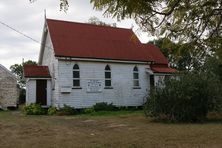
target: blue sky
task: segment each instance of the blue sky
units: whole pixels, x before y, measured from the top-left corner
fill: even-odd
[[[29,0],[5,0],[0,2],[0,21],[5,23],[40,42],[41,40],[42,32],[44,21],[44,11],[46,8],[47,18],[58,19],[70,21],[81,22],[87,22],[90,17],[94,16],[98,17],[102,21],[109,23],[117,23],[117,27],[131,28],[133,26],[133,30],[135,31],[142,42],[148,42],[148,35],[143,33],[139,33],[138,28],[134,21],[129,19],[119,22],[117,22],[115,18],[106,18],[103,16],[103,12],[94,10],[92,4],[90,4],[90,0],[70,0],[70,5],[69,9],[66,13],[59,10],[59,0],[38,0],[34,3],[30,3]],[[21,63],[23,58],[25,61],[30,59],[37,61],[39,53],[40,48],[40,44],[36,43],[31,40],[0,24],[0,64],[1,64],[8,68],[12,65],[17,63]]]

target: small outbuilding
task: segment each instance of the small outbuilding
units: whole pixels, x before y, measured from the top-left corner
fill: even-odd
[[[36,103],[40,104],[43,106],[47,106],[47,104],[51,104],[51,78],[48,67],[46,66],[29,65],[25,65],[24,68],[24,75],[26,79],[26,98],[29,98],[25,100],[27,104]]]
[[[6,109],[12,107],[17,107],[19,95],[19,88],[17,84],[17,80],[15,76],[6,68],[2,65],[0,63],[0,108],[2,109]]]

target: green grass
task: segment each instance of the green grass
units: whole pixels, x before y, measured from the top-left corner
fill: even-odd
[[[80,114],[76,116],[82,117],[80,116],[85,117],[101,117],[112,116],[116,116],[131,115],[142,115],[144,113],[143,110],[135,110],[137,111],[130,110],[132,111],[128,110],[129,111],[125,110],[120,110],[122,111],[101,111],[84,114]]]

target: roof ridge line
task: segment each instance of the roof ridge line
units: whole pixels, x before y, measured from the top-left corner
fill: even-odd
[[[117,29],[121,29],[128,30],[133,32],[134,31],[130,28],[116,27],[109,26],[99,25],[87,23],[79,22],[72,21],[60,20],[56,19],[46,18],[46,20],[57,21],[59,22],[72,23],[78,24],[91,26],[94,27],[101,27],[108,28]]]
[[[11,71],[1,64],[0,65],[0,66],[4,71],[8,73],[15,79],[16,79],[15,73],[14,75]]]

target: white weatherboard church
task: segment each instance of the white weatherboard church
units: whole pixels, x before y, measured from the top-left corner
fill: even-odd
[[[30,65],[24,67],[24,73],[26,80],[26,104],[39,103],[43,106],[50,106],[61,107],[65,104],[77,108],[86,108],[92,106],[97,103],[102,102],[112,103],[117,106],[139,106],[143,105],[145,98],[149,93],[150,88],[155,85],[162,78],[176,71],[168,66],[168,61],[157,47],[151,44],[142,44],[135,35],[131,29],[116,28],[107,26],[99,26],[95,25],[63,21],[58,20],[46,19],[43,31],[42,39],[42,43],[39,56],[39,66],[34,66]]]

